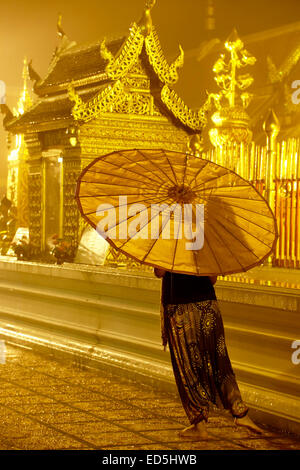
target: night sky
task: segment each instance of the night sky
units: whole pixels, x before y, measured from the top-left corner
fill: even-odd
[[[54,0],[41,2],[40,0],[0,0],[0,80],[4,80],[7,86],[7,103],[12,109],[16,104],[22,83],[22,65],[24,56],[32,59],[35,70],[43,77],[46,72],[54,50],[59,41],[56,31],[57,16],[60,11],[63,15],[62,26],[68,37],[79,44],[98,40],[104,37],[111,38],[122,36],[126,34],[131,23],[140,19],[145,0]],[[235,26],[241,36],[293,22],[300,21],[300,0],[215,0],[216,36],[224,40]],[[152,12],[152,18],[167,58],[174,58],[180,44],[186,52],[197,47],[205,37],[204,20],[206,0],[158,0]],[[0,133],[0,197],[5,189],[7,151],[6,146],[6,135],[1,126]],[[194,84],[197,93],[197,80]],[[185,98],[183,88],[182,98]]]

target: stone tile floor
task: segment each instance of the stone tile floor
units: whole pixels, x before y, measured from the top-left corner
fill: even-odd
[[[265,434],[261,437],[247,430],[236,427],[230,416],[223,413],[212,412],[208,424],[210,439],[202,442],[177,436],[178,431],[188,424],[185,414],[177,396],[170,393],[154,391],[151,387],[118,377],[109,372],[76,367],[69,362],[58,361],[25,349],[14,346],[7,346],[6,363],[0,365],[0,450],[55,450],[70,449],[173,450],[292,450],[300,449],[300,438],[285,434],[275,433],[267,428]]]

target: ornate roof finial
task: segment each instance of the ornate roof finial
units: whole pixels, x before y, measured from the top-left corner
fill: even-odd
[[[152,29],[152,24],[151,11],[154,6],[156,2],[156,0],[146,0],[145,9],[142,17],[138,24],[139,28],[140,26],[141,31],[144,36],[148,36],[150,33]]]
[[[266,134],[271,136],[275,136],[276,137],[280,131],[280,123],[273,109],[269,109],[268,115],[267,115],[266,119],[263,124],[263,128]]]
[[[58,14],[57,27],[57,33],[61,40],[60,44],[59,45],[55,50],[54,56],[55,55],[59,55],[67,49],[68,49],[76,45],[76,42],[74,41],[69,40],[69,39],[66,34],[62,27],[62,14],[60,13]]]
[[[57,27],[57,32],[58,36],[62,38],[67,35],[66,34],[62,28],[62,14],[60,13],[58,14]]]
[[[35,70],[32,65],[32,58],[28,64],[28,71],[30,80],[31,80],[36,83],[37,82],[40,80],[41,80],[41,78],[37,72]]]

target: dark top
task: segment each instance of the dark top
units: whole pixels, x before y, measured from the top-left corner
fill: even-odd
[[[215,290],[209,277],[174,273],[167,271],[163,277],[162,286],[162,304],[175,304],[188,303],[207,300],[216,300]]]

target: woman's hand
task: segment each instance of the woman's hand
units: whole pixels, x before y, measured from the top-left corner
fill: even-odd
[[[156,277],[160,278],[164,277],[164,276],[166,272],[167,271],[161,268],[154,268],[154,273]]]

